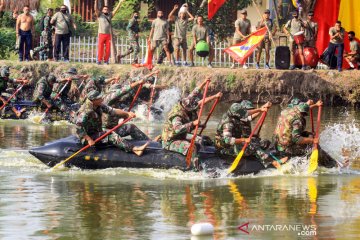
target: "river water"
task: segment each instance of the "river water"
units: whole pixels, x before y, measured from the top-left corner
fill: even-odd
[[[354,110],[340,107],[323,109],[321,146],[340,161],[345,161],[341,149],[346,148],[350,153],[351,166],[343,169],[322,169],[310,176],[298,171],[286,174],[274,170],[256,176],[228,177],[212,179],[201,173],[183,172],[175,170],[133,169],[111,169],[92,171],[82,171],[78,169],[50,172],[47,167],[30,155],[26,150],[32,147],[42,145],[46,142],[64,137],[74,133],[74,127],[64,122],[38,125],[28,121],[0,120],[0,239],[279,239],[360,239],[360,151],[359,147],[360,135],[360,113]],[[203,238],[197,238],[191,235],[190,229],[193,223],[210,222],[216,227],[214,235]],[[276,106],[269,112],[261,133],[265,137],[271,137],[280,108]],[[141,121],[136,124],[145,132],[153,137],[160,133],[161,129],[160,121]],[[206,134],[213,135],[216,125],[227,106],[223,105],[218,107],[205,132]]]

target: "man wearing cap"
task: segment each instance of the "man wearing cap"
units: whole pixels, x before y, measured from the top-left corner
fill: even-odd
[[[274,134],[273,139],[278,156],[288,156],[301,155],[305,153],[306,147],[318,141],[318,139],[313,137],[314,133],[312,133],[305,131],[306,127],[306,123],[305,116],[307,116],[309,109],[318,106],[322,106],[323,102],[319,100],[315,105],[311,99],[306,102],[302,102],[296,105],[291,108],[287,108],[281,112],[275,130]]]
[[[293,19],[289,20],[284,27],[283,30],[290,38],[291,61],[292,64],[290,68],[292,71],[296,68],[294,60],[295,60],[295,56],[296,48],[298,49],[298,53],[302,64],[302,69],[305,70],[307,69],[305,63],[305,61],[303,53],[303,44],[297,44],[294,40],[294,35],[299,32],[304,30],[305,25],[301,19],[300,19],[297,11],[292,12]]]
[[[265,69],[270,69],[269,63],[270,59],[271,40],[276,33],[277,29],[276,30],[276,25],[274,25],[272,19],[270,19],[270,10],[266,9],[264,12],[263,16],[261,21],[259,21],[256,27],[257,30],[267,26],[267,33],[266,33],[264,38],[258,47],[258,52],[256,58],[256,69],[260,69],[260,61],[261,57],[262,49],[265,49],[266,59]]]
[[[33,100],[35,102],[41,103],[45,105],[46,105],[47,108],[50,108],[52,106],[51,102],[52,102],[50,98],[52,91],[54,83],[56,83],[56,77],[52,74],[50,74],[50,75],[40,78],[36,85],[36,87],[34,91]]]
[[[235,30],[233,40],[233,45],[235,45],[239,43],[247,38],[247,36],[251,34],[251,23],[249,19],[247,19],[247,12],[244,8],[240,13],[241,13],[241,17],[235,21]],[[235,60],[233,60],[233,63],[231,67],[232,69],[235,68]],[[248,68],[246,64],[245,65],[244,63],[243,68],[246,69]]]
[[[92,147],[95,143],[95,139],[96,139],[104,134],[102,120],[103,114],[116,115],[120,117],[125,118],[136,117],[135,113],[123,111],[123,110],[110,107],[110,106],[103,104],[103,95],[99,92],[95,90],[89,92],[86,100],[77,113],[76,120],[75,119],[76,127],[76,132],[80,140],[84,145],[88,144]],[[143,146],[137,147],[134,146],[122,138],[121,138],[117,133],[113,132],[100,142],[109,143],[114,145],[120,149],[128,152],[132,152],[139,156],[141,156],[148,143],[144,144]]]
[[[194,66],[194,53],[196,46],[196,44],[200,41],[206,41],[209,46],[208,66],[208,68],[212,68],[212,62],[214,54],[214,51],[211,45],[209,33],[209,30],[207,26],[205,26],[204,21],[202,16],[198,16],[197,19],[197,24],[194,25],[192,29],[192,33],[193,39],[192,44],[189,50],[189,57],[191,62],[189,66],[192,67]]]
[[[41,22],[42,26],[41,39],[40,46],[35,48],[34,50],[30,50],[30,55],[33,60],[35,55],[39,52],[39,59],[43,61],[48,60],[52,60],[53,56],[53,44],[52,35],[54,28],[50,23],[50,21],[53,15],[53,10],[54,9],[50,8],[47,10],[47,14],[46,16],[42,18]]]
[[[304,46],[307,47],[311,47],[315,48],[316,47],[316,43],[318,32],[318,23],[314,21],[313,20],[314,12],[312,11],[311,10],[308,14],[307,19],[305,22],[305,42]]]
[[[18,83],[22,84],[26,84],[30,81],[22,79],[14,79],[10,78],[10,67],[6,66],[5,66],[1,69],[0,74],[0,106],[1,106],[8,100],[2,95],[6,95],[6,97],[10,97],[11,96],[10,93],[7,93],[8,89],[8,84],[10,83],[14,84]],[[16,114],[17,117],[20,117],[22,112],[26,110],[22,110],[18,111],[15,107],[12,107],[12,111]]]
[[[179,103],[174,106],[168,115],[163,128],[162,133],[162,145],[164,149],[171,151],[180,153],[186,156],[189,148],[191,140],[193,135],[191,133],[200,122],[196,119],[198,118],[197,112],[202,102],[200,92],[204,87],[206,83],[211,78],[207,77],[201,84],[193,90],[187,98],[183,98]],[[195,144],[191,158],[192,163],[194,168],[198,169],[198,146]],[[205,98],[205,104],[214,99],[222,97],[222,93],[219,92],[218,94]],[[200,141],[201,137],[198,137],[196,141]]]

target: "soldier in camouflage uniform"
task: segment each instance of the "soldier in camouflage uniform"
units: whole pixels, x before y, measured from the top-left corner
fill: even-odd
[[[177,104],[173,108],[168,115],[162,131],[162,144],[163,148],[172,151],[180,153],[186,156],[189,148],[191,140],[193,136],[191,133],[200,122],[196,119],[198,118],[197,111],[202,102],[200,92],[210,78],[207,78],[202,84],[194,89],[188,97],[183,99]],[[195,144],[192,154],[191,160],[194,168],[198,169],[198,146],[202,138],[198,136],[196,140],[197,144]],[[210,101],[216,98],[220,98],[223,94],[219,93],[205,99],[205,104]]]
[[[76,131],[78,136],[83,144],[88,144],[92,146],[96,143],[94,140],[104,134],[102,121],[103,113],[111,115],[117,115],[123,118],[135,117],[135,114],[131,112],[127,112],[119,109],[113,108],[107,105],[103,104],[103,95],[99,92],[94,90],[87,94],[87,99],[81,107],[77,113],[76,119],[75,121],[77,129]],[[117,133],[113,132],[101,141],[104,143],[110,143],[114,145],[120,149],[128,152],[132,152],[139,156],[142,154],[148,143],[144,144],[144,146],[136,147],[121,138]]]
[[[8,100],[5,98],[9,98],[12,94],[14,92],[10,92],[8,84],[10,83],[14,85],[18,83],[22,84],[26,84],[30,81],[22,79],[14,79],[10,78],[10,67],[6,66],[5,66],[1,68],[0,73],[0,107]],[[13,105],[12,110],[16,115],[18,117],[22,116],[20,115],[27,109],[16,109]],[[16,96],[12,98],[11,102],[13,102],[16,100]],[[8,107],[4,107],[3,111],[7,111],[5,109]]]
[[[31,58],[34,58],[34,54],[35,55],[39,53],[40,60],[44,61],[47,60],[52,60],[53,58],[53,43],[52,36],[54,29],[54,28],[50,23],[50,21],[53,15],[53,10],[54,9],[50,8],[47,10],[47,14],[42,21],[43,21],[43,29],[41,33],[42,39],[40,46],[35,48],[35,49],[30,51]]]
[[[52,102],[50,98],[52,91],[54,83],[56,83],[56,78],[54,75],[50,74],[50,75],[40,78],[41,79],[37,82],[33,97],[33,101],[35,102],[42,103],[48,107],[49,109],[52,105],[51,102]]]
[[[92,77],[85,85],[84,82],[81,83],[78,88],[81,92],[80,97],[80,102],[81,104],[85,102],[87,94],[92,91],[95,90],[102,92],[104,86],[109,84],[114,81],[118,81],[119,79],[119,77],[114,77],[106,79],[105,78],[104,76],[101,76],[97,77]]]
[[[133,16],[130,20],[126,29],[128,33],[128,37],[130,42],[130,46],[126,53],[122,55],[119,56],[119,58],[122,58],[132,53],[133,51],[133,63],[138,63],[138,55],[140,51],[139,40],[139,34],[140,30],[139,25],[138,19],[139,21],[139,14],[136,10],[133,14]]]
[[[312,137],[315,134],[305,131],[306,126],[306,122],[305,117],[308,113],[310,108],[323,105],[322,101],[318,101],[314,106],[312,100],[305,103],[301,103],[291,108],[288,108],[282,111],[278,120],[277,126],[276,126],[273,139],[278,156],[287,156],[302,155],[306,153],[307,147],[310,147],[315,141],[318,142],[318,139]]]
[[[123,106],[121,99],[140,84],[144,83],[144,80],[140,80],[129,85],[125,85],[121,87],[121,84],[116,87],[111,88],[109,92],[105,95],[104,100],[104,104],[114,108],[118,108],[119,106]],[[149,140],[149,137],[133,124],[125,124],[116,130],[117,134],[122,137],[130,136],[134,140]],[[117,125],[121,117],[114,115],[103,115],[103,125],[105,130],[111,129]]]

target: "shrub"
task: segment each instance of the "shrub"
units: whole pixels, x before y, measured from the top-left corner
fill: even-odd
[[[15,48],[16,38],[15,29],[12,29],[0,28],[0,59],[5,59],[10,57],[11,52],[14,52]]]

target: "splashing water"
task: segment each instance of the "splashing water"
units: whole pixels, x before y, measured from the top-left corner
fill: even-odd
[[[346,160],[350,160],[350,164],[356,160],[360,159],[360,149],[359,145],[360,139],[360,130],[358,126],[354,122],[347,124],[335,124],[331,126],[326,127],[326,129],[321,133],[320,138],[320,146],[331,156],[342,163]]]
[[[48,122],[44,116],[43,117],[44,113],[43,112],[33,111],[29,114],[28,119],[29,121],[36,124],[41,124],[48,123]]]
[[[150,120],[148,121],[160,120],[164,119],[166,115],[172,108],[180,99],[180,97],[181,93],[179,89],[174,87],[174,88],[164,90],[160,92],[159,97],[153,104],[153,107],[157,108],[162,110],[161,114],[157,114],[151,111],[149,117],[148,116],[148,105],[146,104],[141,104],[136,107],[135,112],[138,118],[142,120]]]

